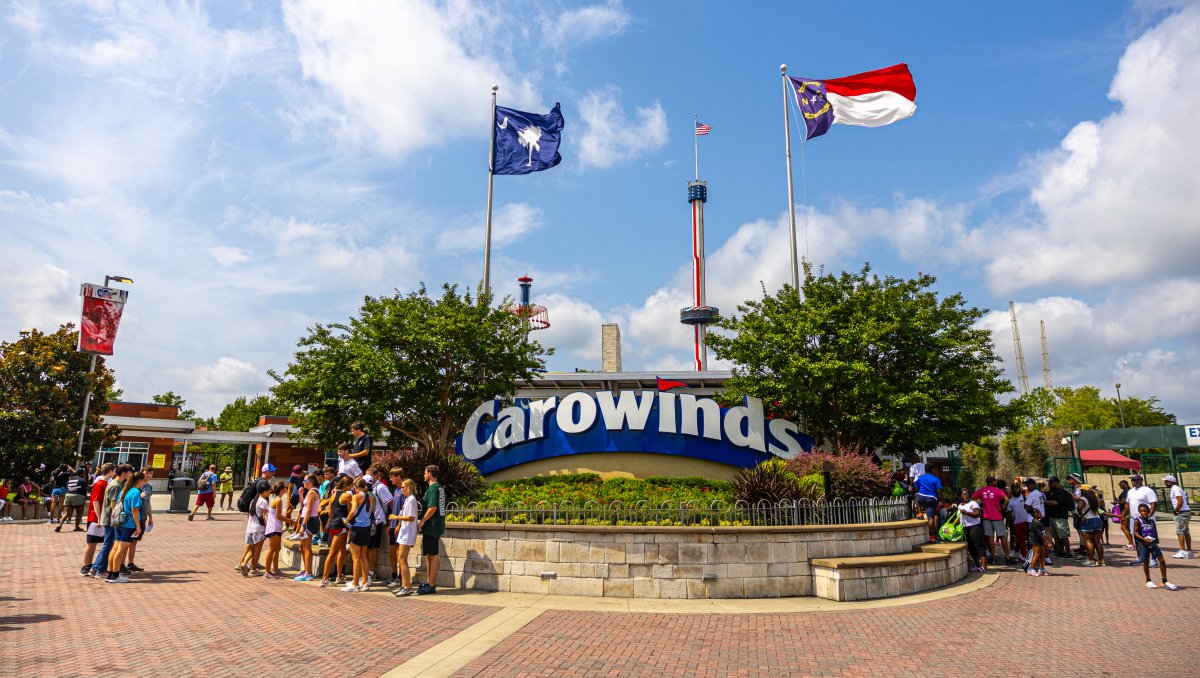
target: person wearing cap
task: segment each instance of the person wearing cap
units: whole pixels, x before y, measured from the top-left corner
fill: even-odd
[[[232,466],[226,466],[224,470],[219,477],[218,491],[220,495],[219,500],[219,507],[223,509],[234,510],[235,506],[233,496],[233,482],[234,476]]]
[[[1141,557],[1143,553],[1141,541],[1137,537],[1137,532],[1134,525],[1138,521],[1141,506],[1148,506],[1149,513],[1152,517],[1157,512],[1157,496],[1152,489],[1144,485],[1144,477],[1140,474],[1134,474],[1130,479],[1133,486],[1129,491],[1126,498],[1130,519],[1130,529],[1135,537],[1135,542],[1138,546],[1138,559],[1132,562],[1133,565],[1143,564]],[[1152,560],[1148,566],[1154,567],[1156,563]]]
[[[200,477],[197,485],[198,489],[197,494],[196,504],[193,510],[189,515],[188,520],[192,521],[202,505],[207,508],[207,520],[215,520],[212,513],[215,504],[214,499],[219,476],[216,472],[217,468],[215,464],[211,464],[208,468]]]
[[[1081,492],[1083,485],[1083,476],[1079,473],[1070,473],[1067,480],[1069,485],[1070,491],[1074,498],[1075,505],[1073,511],[1073,518],[1072,523],[1077,535],[1079,546],[1075,550],[1078,560],[1084,561],[1087,557],[1088,549],[1087,542],[1082,528],[1083,512],[1080,508]]]
[[[302,490],[304,475],[304,469],[302,465],[296,463],[293,467],[290,475],[288,481],[291,487],[287,497],[286,510],[290,512],[293,508],[298,506],[300,502],[300,494]]]
[[[1182,488],[1178,485],[1177,480],[1174,475],[1167,475],[1162,479],[1169,489],[1177,537],[1179,544],[1179,549],[1173,557],[1190,559],[1192,556],[1190,530],[1189,526],[1191,514],[1186,495]]]

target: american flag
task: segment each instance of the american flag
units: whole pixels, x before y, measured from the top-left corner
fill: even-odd
[[[702,123],[696,122],[696,135],[701,136],[708,135],[711,130],[711,126]]]

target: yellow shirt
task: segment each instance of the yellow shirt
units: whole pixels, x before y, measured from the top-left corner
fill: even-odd
[[[222,472],[219,477],[219,493],[231,493],[233,490],[233,474],[230,472]]]

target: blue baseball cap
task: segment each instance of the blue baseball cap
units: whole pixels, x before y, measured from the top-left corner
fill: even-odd
[[[278,469],[272,464],[264,464],[261,468],[261,472],[274,472]]]

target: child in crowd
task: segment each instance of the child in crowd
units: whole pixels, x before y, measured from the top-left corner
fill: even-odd
[[[328,512],[328,520],[326,529],[330,542],[329,550],[326,559],[321,587],[327,587],[343,582],[342,573],[344,568],[347,534],[347,519],[350,500],[352,495],[348,492],[351,480],[345,476],[337,477],[336,483],[331,489],[329,497],[322,501],[322,508]]]
[[[398,559],[399,544],[397,540],[400,522],[397,517],[402,511],[404,500],[404,496],[401,490],[403,480],[401,468],[392,468],[388,473],[392,486],[396,489],[392,494],[392,499],[387,508],[388,526],[387,535],[390,560],[392,569],[391,576],[386,583],[387,588],[392,589],[400,587],[402,583]]]
[[[239,569],[244,577],[258,574],[260,569],[259,560],[263,543],[266,537],[266,516],[269,504],[268,498],[271,492],[271,488],[264,484],[262,490],[252,506],[247,519],[246,536],[246,546]]]
[[[287,521],[283,514],[287,506],[287,493],[290,482],[276,481],[268,493],[268,504],[264,529],[264,534],[267,546],[266,567],[265,579],[278,579],[284,576],[279,567],[279,557],[281,549],[282,534]]]
[[[5,521],[11,521],[10,512],[11,506],[8,500],[10,489],[9,481],[5,479],[0,479],[0,520]]]
[[[398,521],[399,526],[395,540],[397,547],[397,551],[395,559],[399,572],[401,587],[393,593],[398,597],[408,596],[417,592],[413,586],[408,560],[410,550],[415,545],[418,529],[417,523],[420,511],[419,503],[415,495],[417,491],[415,482],[411,479],[404,479],[400,486],[403,502],[400,512],[389,517]]]
[[[1146,581],[1145,588],[1158,588],[1151,579],[1149,568],[1150,559],[1154,558],[1158,560],[1161,576],[1162,586],[1167,589],[1173,591],[1177,590],[1177,586],[1168,581],[1166,564],[1159,543],[1159,537],[1155,517],[1151,514],[1149,505],[1141,504],[1138,509],[1138,515],[1133,518],[1133,535],[1137,541],[1138,555],[1141,562]]]
[[[1024,570],[1031,576],[1046,576],[1047,574],[1044,567],[1046,556],[1046,533],[1045,528],[1041,521],[1043,516],[1041,509],[1037,506],[1029,506],[1027,510],[1033,518],[1028,527],[1027,545],[1029,550],[1029,558]]]

